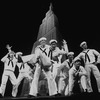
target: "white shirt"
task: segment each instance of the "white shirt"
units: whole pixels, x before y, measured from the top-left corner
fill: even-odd
[[[63,50],[60,50],[57,46],[54,51],[53,49],[53,56],[52,54],[53,57],[58,56],[63,54],[67,54],[67,52]]]
[[[73,65],[73,61],[71,62],[70,63],[69,59],[65,60],[67,63],[68,68],[71,68]]]
[[[53,57],[65,54],[69,53],[68,52],[68,48],[67,44],[65,44],[63,45],[64,49],[65,50],[62,49],[61,51],[57,46],[54,51],[53,49],[53,56],[52,54]]]
[[[31,71],[31,70],[30,66],[26,63],[25,62],[22,66],[22,63],[17,63],[18,69],[19,67],[19,72],[24,72],[25,73],[26,72],[27,73]]]
[[[54,61],[61,62],[61,58],[62,56],[60,55],[67,54],[68,53],[68,49],[66,48],[67,49],[63,50],[64,49],[60,50],[59,47],[57,47],[53,50],[52,51],[52,59],[50,54],[49,58],[50,56],[50,60],[51,59]],[[66,45],[66,47],[67,47],[67,46]]]
[[[73,66],[69,71],[69,77],[73,79],[75,77],[75,73],[78,73],[76,72],[83,74],[81,75],[86,75],[86,71],[83,66],[80,66],[78,70],[76,69],[74,65]]]
[[[17,64],[17,60],[14,56],[13,58],[10,62],[10,59],[9,61],[8,54],[2,58],[1,61],[4,62],[4,70],[9,70],[14,71],[15,70],[16,62]],[[12,63],[13,63],[13,64],[12,65]]]
[[[76,57],[81,58],[84,60],[85,64],[87,64],[91,63],[96,62],[95,57],[96,55],[97,57],[97,61],[99,64],[100,60],[100,53],[93,49],[87,49],[82,52]],[[85,55],[86,51],[87,53],[89,57],[89,59],[84,57],[86,56]],[[85,61],[86,58],[86,63]],[[90,62],[89,60],[90,58]],[[89,52],[87,52],[87,51],[88,51]]]
[[[38,59],[39,58],[44,66],[51,66],[51,59],[48,57],[49,48],[51,47],[49,45],[45,45],[45,47],[43,48],[41,46],[36,47],[36,49],[35,49],[35,59]],[[40,49],[41,48],[41,49]],[[42,49],[42,50],[41,49]],[[36,61],[36,60],[35,60]]]

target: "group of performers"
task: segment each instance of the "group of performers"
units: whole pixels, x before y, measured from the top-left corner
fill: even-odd
[[[38,92],[39,84],[39,77],[41,76],[41,72],[44,74],[45,78],[47,81],[48,91],[48,95],[51,96],[56,96],[62,94],[62,90],[63,91],[65,96],[69,96],[75,93],[74,91],[75,83],[76,83],[79,85],[80,89],[81,92],[85,92],[88,93],[93,92],[93,90],[91,84],[91,79],[90,77],[92,72],[96,80],[98,91],[99,93],[100,91],[100,72],[97,66],[98,63],[100,63],[100,53],[97,51],[93,49],[89,49],[87,45],[87,42],[83,41],[80,45],[80,46],[83,50],[82,51],[78,56],[74,57],[74,52],[68,50],[68,46],[66,41],[64,39],[63,41],[63,45],[61,49],[58,47],[57,46],[57,40],[53,39],[52,38],[49,42],[49,45],[47,45],[46,40],[47,42],[47,38],[43,37],[38,40],[40,44],[35,48],[35,52],[33,54],[25,55],[24,57],[22,52],[16,52],[12,51],[10,46],[8,45],[5,47],[8,49],[8,53],[0,60],[4,63],[4,70],[2,76],[0,89],[0,93],[1,97],[5,97],[4,96],[8,79],[10,79],[13,88],[12,89],[12,96],[15,97],[17,96],[18,92],[18,88],[23,79],[24,78],[28,78],[29,80],[30,87],[28,97],[35,97],[39,95],[39,90]],[[17,79],[14,73],[15,69],[15,67],[18,67],[19,69],[19,73]],[[63,55],[64,56],[66,56],[66,59],[62,60]],[[84,65],[82,65],[82,60],[84,61]],[[33,67],[33,68],[30,67],[30,63]],[[35,69],[34,72],[33,74],[33,69]],[[58,81],[55,80],[58,78]]]

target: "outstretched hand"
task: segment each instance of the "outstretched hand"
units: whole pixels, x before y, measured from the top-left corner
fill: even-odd
[[[11,51],[12,46],[11,46],[8,44],[7,43],[6,48],[7,48],[9,53],[11,53],[12,49]]]
[[[8,43],[6,46],[6,47],[8,50],[11,49],[12,45],[11,47]]]
[[[67,43],[66,40],[63,39],[63,44],[66,44]]]

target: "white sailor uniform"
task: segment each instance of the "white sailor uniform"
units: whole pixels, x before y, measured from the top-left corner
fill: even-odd
[[[8,53],[7,55],[2,58],[1,61],[4,62],[4,71],[2,77],[1,83],[0,92],[2,95],[3,96],[4,96],[6,85],[6,84],[8,80],[8,78],[9,78],[13,86],[12,95],[13,97],[14,91],[15,93],[14,89],[16,82],[16,77],[14,73],[15,68],[17,60],[14,55],[12,59],[11,60]]]
[[[41,68],[42,64],[43,66],[42,70],[43,69],[44,70],[47,80],[48,84],[49,94],[50,96],[53,95],[57,94],[57,89],[55,81],[53,78],[52,74],[51,73],[50,66],[52,65],[51,60],[47,55],[48,55],[49,50],[50,46],[49,45],[45,45],[45,47],[43,48],[40,46],[37,47],[35,51],[35,55],[36,59],[39,59],[40,61],[40,62],[36,64],[36,68],[34,74],[34,76],[31,87],[29,94],[30,95],[37,96],[38,90],[38,82],[40,74]]]
[[[93,49],[87,49],[85,50],[78,55],[77,58],[80,58],[84,60],[85,65],[85,69],[87,72],[87,82],[88,92],[92,92],[93,91],[92,89],[90,77],[91,70],[96,80],[98,89],[98,92],[100,92],[100,72],[95,63],[100,63],[100,53]],[[96,62],[96,58],[97,56],[97,60]]]
[[[86,75],[87,75],[86,71],[83,66],[80,66],[78,70],[77,71],[74,65],[73,66],[69,71],[69,75],[68,86],[68,91],[69,93],[73,93],[74,82],[77,80],[79,80],[80,84],[81,84],[82,88],[84,91],[85,93],[87,88],[86,85]],[[77,79],[78,78],[80,79]]]

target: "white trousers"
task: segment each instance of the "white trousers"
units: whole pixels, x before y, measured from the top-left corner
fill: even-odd
[[[87,72],[87,86],[88,92],[93,92],[91,84],[91,80],[90,78],[91,70],[96,80],[98,89],[98,92],[100,92],[100,72],[96,65],[92,64],[87,64],[85,65],[85,69]]]
[[[66,85],[64,80],[65,78],[64,77],[60,77],[58,83],[58,93],[62,93],[62,92],[65,88]]]
[[[33,78],[30,90],[29,94],[35,96],[37,96],[38,90],[38,83],[41,70],[41,68],[38,64],[38,67],[37,65],[34,73],[34,78]],[[57,88],[55,80],[51,72],[52,71],[48,71],[44,73],[47,79],[48,84],[49,94],[50,96],[53,95],[57,94]]]
[[[68,83],[65,89],[65,94],[64,92],[65,96],[67,96],[69,95],[69,86]]]
[[[16,97],[18,90],[18,88],[20,84],[23,79],[24,78],[28,78],[30,82],[30,86],[31,84],[32,77],[28,74],[30,73],[26,72],[20,72],[18,76],[16,85],[15,86],[15,90],[14,97]]]
[[[54,78],[56,78],[58,73],[59,68],[61,64],[62,63],[57,63],[56,61],[53,65],[52,73]]]
[[[51,66],[53,66],[52,71],[51,70],[54,80],[56,80],[56,78],[58,75],[58,71],[61,64],[62,63],[57,63],[55,60],[55,63]],[[59,81],[58,79],[58,82],[55,81],[57,89],[57,92],[61,92],[63,87],[61,86],[65,84],[62,83],[64,83],[61,78]]]
[[[13,86],[12,95],[13,97],[15,93],[15,90],[16,78],[13,71],[5,70],[4,71],[2,77],[1,85],[0,90],[1,95],[2,94],[3,97],[5,93],[6,86],[8,79],[9,78]]]
[[[68,70],[69,70],[66,66],[66,62],[60,63],[55,62],[53,65],[53,75],[56,80],[57,75],[59,77],[57,85],[58,86],[57,90],[58,88],[58,93],[61,93],[65,88],[66,84],[65,80],[68,78],[67,73],[68,75]],[[60,66],[64,71],[65,69],[64,73],[60,68]],[[62,68],[62,67],[63,67],[64,68]]]

